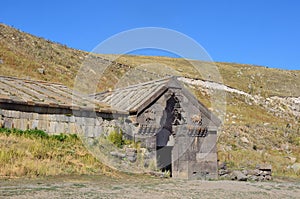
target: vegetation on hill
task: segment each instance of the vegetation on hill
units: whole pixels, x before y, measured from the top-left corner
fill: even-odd
[[[211,64],[216,65],[223,79],[223,83],[231,87],[253,94],[260,94],[266,96],[300,96],[300,71],[291,71],[275,69],[245,64],[227,63],[218,62],[214,63],[210,63],[198,61],[190,61],[180,58],[159,57],[155,56],[111,55],[98,55],[98,57],[114,60],[117,64],[111,64],[107,71],[107,79],[106,84],[113,85],[119,79],[112,79],[112,77],[120,77],[129,70],[125,67],[137,68],[150,65],[156,68],[158,74],[170,73],[170,68],[175,70],[170,74],[175,74],[198,79],[206,78],[197,75],[191,64],[196,65],[201,70],[209,70]],[[20,31],[0,23],[0,63],[1,75],[4,75],[36,79],[62,83],[68,86],[72,87],[78,70],[89,55],[88,52],[68,48],[67,46],[52,42]],[[44,68],[44,73],[39,73],[38,68]],[[104,85],[99,85],[99,89],[108,88]],[[159,67],[158,71],[156,66],[165,66]],[[161,71],[162,67],[166,69]],[[122,64],[121,69],[119,64]]]

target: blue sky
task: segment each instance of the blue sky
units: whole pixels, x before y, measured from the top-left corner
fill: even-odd
[[[31,0],[19,1],[3,0],[1,3],[0,22],[10,25],[23,31],[55,41],[77,49],[90,51],[100,43],[110,37],[120,32],[135,28],[148,27],[161,27],[176,30],[192,38],[204,47],[214,61],[219,61],[252,64],[278,68],[300,70],[300,1],[294,0],[241,0],[173,1],[154,0],[148,1],[135,0],[121,1],[98,1],[94,0],[76,1],[67,0],[35,1]]]

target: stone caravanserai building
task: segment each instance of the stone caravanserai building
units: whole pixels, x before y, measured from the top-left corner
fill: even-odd
[[[174,178],[195,179],[214,179],[218,177],[216,140],[217,142],[217,130],[221,123],[219,119],[215,116],[184,87],[176,77],[165,78],[109,91],[86,96],[76,92],[60,84],[9,77],[0,76],[0,127],[23,129],[40,129],[50,134],[69,133],[77,133],[92,139],[96,139],[115,125],[122,129],[125,138],[139,143],[147,152],[147,161],[155,161],[155,169],[169,171]]]

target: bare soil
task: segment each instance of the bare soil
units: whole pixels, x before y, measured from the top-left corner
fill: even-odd
[[[146,176],[127,176],[119,178],[115,178],[103,176],[62,176],[58,177],[43,178],[29,179],[0,180],[0,198],[16,198],[20,199],[25,198],[146,198],[154,199],[159,198],[224,198],[240,198],[247,199],[270,198],[274,199],[279,198],[300,198],[300,181],[288,182],[247,182],[225,181],[193,181],[169,179],[163,179]]]

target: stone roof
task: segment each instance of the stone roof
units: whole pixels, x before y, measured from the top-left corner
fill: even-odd
[[[0,103],[11,103],[27,105],[35,106],[50,107],[64,108],[78,110],[93,110],[97,112],[116,112],[116,110],[112,109],[109,105],[101,102],[92,100],[87,96],[77,93],[65,86],[61,84],[53,83],[42,81],[23,79],[11,77],[0,76]]]
[[[170,77],[138,84],[123,88],[119,88],[112,91],[108,91],[95,94],[91,95],[91,97],[104,103],[108,104],[112,107],[118,110],[124,111],[133,114],[137,114],[141,112],[170,88],[176,88],[181,89],[185,96],[189,99],[190,103],[192,103],[204,114],[211,119],[213,123],[217,126],[221,124],[220,120],[200,102],[196,99],[194,95],[190,93],[176,77]]]
[[[161,94],[168,89],[168,83],[170,82],[171,78],[162,79],[151,81],[144,83],[134,85],[123,88],[119,88],[112,91],[108,91],[95,94],[90,96],[102,102],[106,103],[119,110],[130,112],[136,112],[140,111],[141,107],[144,107],[144,105],[148,105],[149,100],[153,101],[157,97]]]
[[[23,79],[11,77],[0,76],[0,103],[18,104],[23,105],[59,108],[78,110],[84,110],[105,113],[133,114],[137,114],[141,112],[170,88],[179,88],[189,100],[192,103],[199,109],[219,127],[220,122],[219,119],[215,116],[185,88],[176,77],[170,77],[134,85],[123,88],[119,88],[112,91],[108,91],[89,95],[84,95],[74,91],[61,84],[42,81]]]

